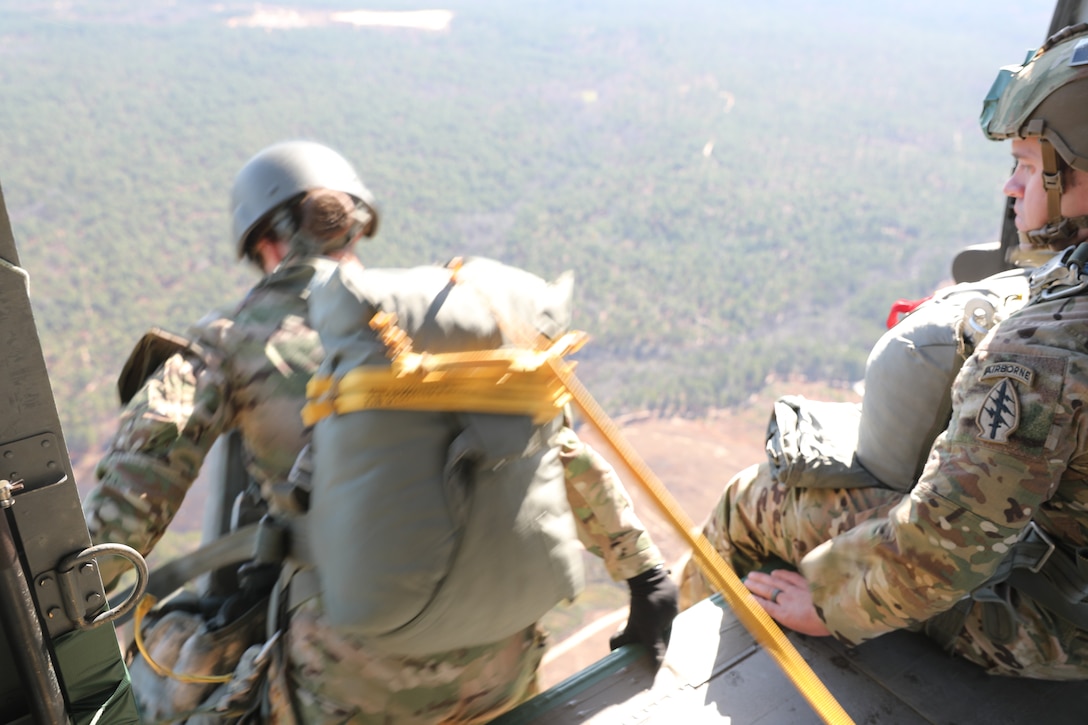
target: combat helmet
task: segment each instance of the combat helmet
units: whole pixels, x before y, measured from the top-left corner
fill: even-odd
[[[354,199],[361,235],[372,238],[378,229],[379,214],[373,196],[350,163],[333,149],[313,141],[293,140],[276,143],[260,151],[249,160],[236,175],[231,191],[232,235],[239,259],[246,255],[258,232],[275,222],[276,212],[289,208],[312,190],[323,189],[346,193]]]
[[[984,134],[991,140],[1038,138],[1041,142],[1044,186],[1047,193],[1048,221],[1042,228],[1021,233],[1021,240],[1033,246],[1063,245],[1076,237],[1081,229],[1088,228],[1088,216],[1064,218],[1061,214],[1062,173],[1067,165],[1088,173],[1088,22],[1063,28],[1052,36],[1037,50],[1030,53],[1022,64],[1002,67],[984,102],[980,121]]]

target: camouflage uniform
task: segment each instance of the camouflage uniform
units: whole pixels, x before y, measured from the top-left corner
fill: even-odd
[[[119,428],[96,472],[98,483],[83,503],[94,542],[122,542],[148,554],[167,529],[216,438],[230,429],[241,430],[248,468],[271,512],[288,516],[301,508],[287,485],[288,473],[309,436],[300,419],[306,384],[323,357],[317,334],[308,325],[304,293],[314,271],[309,263],[298,261],[281,267],[258,283],[232,312],[207,316],[190,332],[195,351],[173,355],[151,377],[123,411]],[[319,601],[311,600],[294,612],[286,634],[287,672],[303,722],[478,722],[509,708],[529,694],[544,647],[544,634],[534,627],[495,644],[438,655],[422,660],[380,656],[323,625]],[[662,564],[662,557],[631,508],[630,502],[608,464],[566,429],[562,442],[569,496],[583,542],[603,558],[614,580],[624,580]],[[103,559],[102,575],[107,584],[115,583],[125,565]]]
[[[885,515],[902,497],[902,493],[887,488],[867,487],[839,489],[790,487],[776,479],[768,462],[743,469],[730,480],[706,522],[702,533],[740,577],[770,561],[780,560],[796,567],[804,556],[829,538],[849,530],[864,520]],[[680,583],[680,608],[685,609],[713,593],[713,588],[694,561],[689,559],[683,568]]]
[[[627,580],[663,563],[663,558],[635,514],[632,504],[615,471],[597,452],[580,440],[569,426],[560,432],[557,440],[565,473],[567,497],[578,524],[579,537],[588,550],[603,559],[607,570],[615,581]]]
[[[731,544],[720,537],[713,543],[736,560],[732,552],[744,549],[741,564],[751,552],[743,538],[746,527],[771,526],[765,549],[798,566],[809,581],[815,605],[830,631],[844,642],[859,643],[898,628],[922,628],[927,621],[959,605],[966,610],[966,619],[949,647],[994,674],[1051,679],[1088,678],[1088,632],[1077,628],[1019,589],[1004,590],[1014,626],[1006,642],[995,638],[986,624],[987,605],[977,596],[1033,521],[1074,562],[1082,565],[1088,538],[1088,427],[1083,409],[1088,399],[1088,358],[1084,332],[1088,327],[1088,295],[1035,301],[996,327],[962,368],[953,389],[953,411],[949,427],[936,441],[919,483],[899,503],[851,512],[852,500],[839,491],[780,492],[765,486],[762,494],[738,500],[765,504],[750,511],[740,510],[728,489],[715,518],[725,522],[725,538],[740,532]],[[802,526],[796,538],[792,527],[814,511],[819,524],[828,526],[825,544]],[[808,495],[810,508],[800,515],[790,504]]]

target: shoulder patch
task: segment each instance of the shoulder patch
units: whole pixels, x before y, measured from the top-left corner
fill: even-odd
[[[1015,316],[995,327],[995,333],[983,340],[981,348],[966,361],[952,389],[953,409],[947,432],[950,441],[970,452],[969,456],[976,462],[987,460],[984,448],[1025,459],[1038,459],[1050,456],[1061,436],[1055,437],[1054,425],[1067,432],[1072,422],[1071,411],[1063,403],[1065,383],[1069,372],[1071,352],[1023,340],[1017,332],[1017,322],[1023,317]]]
[[[976,418],[979,428],[978,439],[998,443],[1006,443],[1010,435],[1020,427],[1020,401],[1014,384],[1010,378],[1004,377],[991,388]]]

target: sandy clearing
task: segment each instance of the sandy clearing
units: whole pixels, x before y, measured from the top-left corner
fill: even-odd
[[[290,29],[327,26],[333,24],[346,24],[358,27],[382,27],[403,28],[435,32],[448,31],[455,13],[447,10],[391,11],[378,11],[364,10],[337,12],[305,12],[283,7],[258,7],[250,16],[230,18],[227,22],[228,27],[241,27],[275,29]]]
[[[333,13],[331,17],[334,22],[344,23],[360,26],[396,27],[417,29],[437,32],[448,30],[454,15],[452,11],[444,10],[397,11],[375,11],[359,10],[357,11]]]

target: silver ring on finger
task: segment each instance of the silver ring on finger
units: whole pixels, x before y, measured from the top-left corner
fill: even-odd
[[[770,600],[771,602],[777,604],[779,595],[782,593],[782,589],[776,588],[771,591]]]

